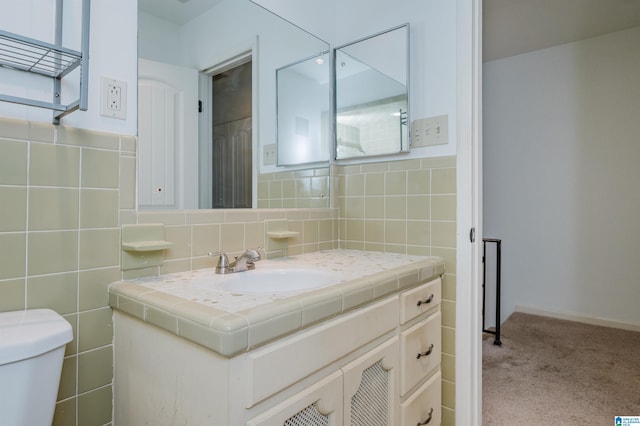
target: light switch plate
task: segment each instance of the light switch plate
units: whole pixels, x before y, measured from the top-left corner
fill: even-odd
[[[448,115],[443,115],[432,117],[413,120],[411,128],[412,134],[412,147],[421,147],[445,144],[448,144]]]

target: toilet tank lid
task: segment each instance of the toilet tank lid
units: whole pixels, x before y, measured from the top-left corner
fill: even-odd
[[[34,309],[29,310],[0,313],[0,365],[11,363],[40,355],[64,345],[71,341],[73,337],[71,325],[61,316],[51,309]]]

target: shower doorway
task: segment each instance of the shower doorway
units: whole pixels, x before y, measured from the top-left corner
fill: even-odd
[[[206,145],[206,149],[201,151],[201,180],[210,181],[211,185],[200,185],[209,189],[208,193],[201,191],[200,198],[200,208],[252,208],[253,162],[252,111],[253,107],[252,90],[252,60],[251,51],[204,72],[201,81],[207,89],[201,107],[201,128],[207,136],[201,143]]]

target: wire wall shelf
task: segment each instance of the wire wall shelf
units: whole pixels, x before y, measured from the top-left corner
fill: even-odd
[[[22,71],[50,78],[53,82],[53,94],[51,102],[28,98],[0,94],[0,101],[25,105],[34,107],[50,109],[54,111],[53,124],[59,124],[60,118],[76,110],[86,110],[88,103],[88,67],[90,0],[83,0],[82,7],[82,24],[81,51],[77,51],[63,47],[58,42],[62,37],[62,0],[57,0],[55,21],[56,43],[54,44],[0,30],[0,68]],[[61,82],[64,77],[80,67],[79,99],[68,104],[61,104]]]
[[[0,65],[9,68],[37,73],[45,76],[58,78],[67,74],[76,68],[81,64],[82,57],[82,53],[51,44],[13,34],[0,30]]]

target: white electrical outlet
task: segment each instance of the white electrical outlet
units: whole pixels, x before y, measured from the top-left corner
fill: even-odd
[[[444,144],[448,144],[448,116],[445,115],[427,118],[417,119],[412,122],[412,147],[420,147]]]
[[[106,77],[102,77],[101,83],[101,110],[100,115],[120,119],[126,119],[126,105],[127,91],[126,82],[112,79]]]

